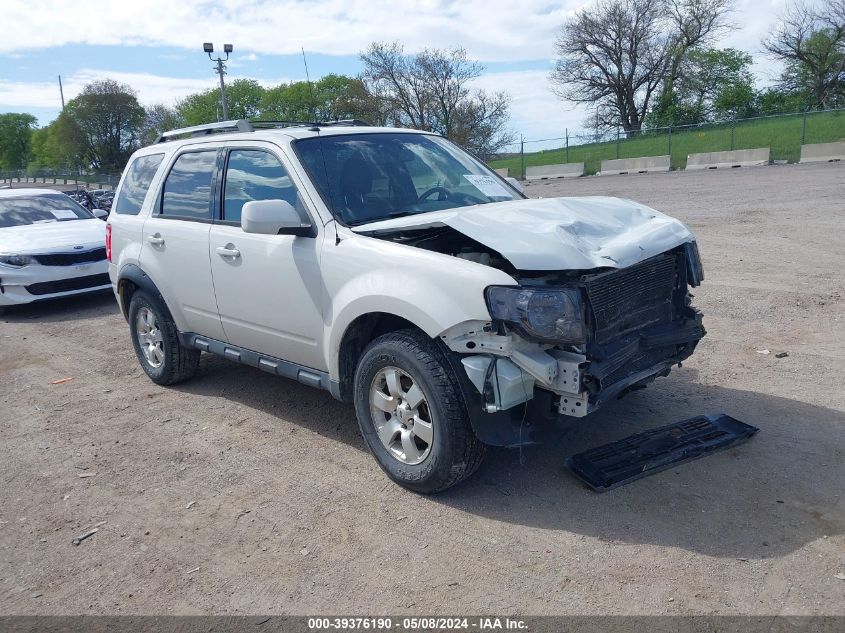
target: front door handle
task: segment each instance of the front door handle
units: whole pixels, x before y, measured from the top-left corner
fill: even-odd
[[[158,232],[153,235],[148,236],[147,240],[150,244],[158,246],[163,245],[165,241]]]
[[[236,258],[240,257],[240,251],[231,244],[227,244],[226,246],[220,246],[215,249],[218,254],[223,257],[227,257]]]

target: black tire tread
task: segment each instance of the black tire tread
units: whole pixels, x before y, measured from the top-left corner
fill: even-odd
[[[387,333],[372,341],[363,354],[373,348],[383,346],[400,348],[414,356],[428,373],[430,379],[440,391],[439,398],[447,413],[447,418],[452,422],[445,426],[452,435],[454,445],[463,449],[445,478],[424,486],[418,486],[401,482],[400,484],[418,492],[429,494],[440,492],[461,482],[474,473],[482,463],[485,453],[485,446],[476,436],[472,429],[459,385],[444,354],[426,334],[418,330],[408,329]]]
[[[130,318],[130,326],[134,346],[142,367],[151,379],[158,384],[164,386],[176,384],[190,379],[196,372],[201,354],[199,350],[184,347],[180,342],[178,336],[178,329],[163,301],[152,297],[140,289],[132,295],[129,312]],[[154,311],[163,335],[165,352],[166,356],[161,374],[154,373],[148,370],[148,366],[139,349],[134,330],[135,315],[141,304],[145,304]]]

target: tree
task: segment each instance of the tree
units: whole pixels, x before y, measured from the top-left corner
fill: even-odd
[[[663,79],[659,103],[672,103],[675,84],[682,76],[683,66],[688,54],[715,37],[727,27],[726,18],[732,9],[731,0],[666,0],[665,8],[670,23],[671,33],[667,54],[668,60],[668,68]]]
[[[653,98],[662,86],[661,100],[671,103],[675,83],[679,76],[682,63],[692,48],[705,43],[724,27],[730,0],[600,0],[594,4],[582,9],[563,25],[555,44],[558,59],[550,78],[557,95],[566,100],[588,104],[593,108],[599,128],[621,126],[628,134],[640,131]]]
[[[28,163],[30,156],[32,135],[37,122],[36,118],[30,114],[22,113],[0,114],[0,168],[4,169],[15,170],[23,169]]]
[[[227,107],[229,119],[244,119],[257,118],[261,111],[261,105],[265,90],[257,81],[249,79],[237,79],[226,85]],[[222,109],[219,87],[190,95],[176,105],[176,112],[184,121],[186,125],[191,126],[218,121],[222,116]]]
[[[108,79],[87,84],[80,95],[68,102],[65,111],[78,128],[83,140],[81,156],[84,166],[103,171],[121,171],[132,152],[137,149],[144,117],[144,111],[137,99],[135,91],[127,85]],[[63,131],[71,134],[70,128]]]
[[[723,120],[729,118],[748,118],[757,115],[757,94],[751,82],[740,82],[738,83],[729,83],[719,90],[713,101],[713,120]]]
[[[284,121],[312,121],[317,120],[316,109],[318,100],[312,96],[313,90],[305,80],[288,84],[282,84],[273,88],[266,90],[262,98],[260,109],[260,115],[262,119]]]
[[[649,115],[648,122],[651,127],[692,124],[735,116],[741,118],[753,115],[755,94],[753,76],[751,71],[752,57],[746,53],[733,49],[715,49],[697,48],[689,51],[679,69],[674,90],[669,102],[664,102]]]
[[[806,108],[810,100],[810,95],[804,92],[790,90],[775,86],[777,87],[768,88],[757,94],[755,99],[756,107],[756,111],[760,114],[764,115],[785,114],[794,113]]]
[[[79,127],[67,112],[62,112],[57,118],[47,126],[34,131],[32,141],[32,157],[29,166],[32,170],[46,168],[56,170],[65,170],[78,167],[82,164],[85,144],[85,139]]]
[[[323,77],[314,84],[314,90],[317,101],[317,110],[320,120],[327,121],[349,119],[360,119],[372,124],[380,124],[384,122],[378,99],[369,93],[361,79],[335,74],[330,74]]]
[[[364,66],[362,77],[367,91],[380,101],[385,120],[396,125],[440,133],[444,136],[483,156],[498,152],[501,148],[513,142],[513,136],[506,128],[509,117],[510,96],[505,92],[489,93],[471,88],[469,84],[481,74],[483,68],[480,64],[468,61],[465,49],[442,50],[428,49],[414,55],[405,55],[403,47],[398,43],[387,44],[374,43],[360,56]]]
[[[300,121],[330,121],[346,119],[361,119],[371,123],[382,123],[377,100],[370,95],[360,79],[336,74],[329,74],[310,85],[305,81],[283,84],[265,91],[261,104],[261,117],[265,119]]]
[[[817,7],[810,7],[801,0],[797,0],[780,19],[780,23],[773,33],[762,42],[769,54],[787,65],[780,84],[786,89],[807,93],[811,101],[805,105],[812,107],[832,107],[845,101],[845,0],[828,0]]]
[[[182,127],[186,124],[175,108],[162,104],[155,104],[145,108],[144,120],[141,132],[141,144],[145,146],[154,143],[158,138],[164,132]]]

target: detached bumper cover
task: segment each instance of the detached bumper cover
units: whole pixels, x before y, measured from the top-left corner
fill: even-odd
[[[566,465],[573,473],[596,491],[603,492],[685,462],[693,460],[745,441],[760,430],[724,414],[709,416],[700,416],[633,435],[622,440],[591,449],[567,458]]]

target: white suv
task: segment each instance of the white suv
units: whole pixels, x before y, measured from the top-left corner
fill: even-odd
[[[501,178],[480,161],[438,135],[410,130],[368,127],[352,122],[328,124],[251,123],[240,120],[172,131],[132,156],[119,187],[107,227],[109,274],[142,367],[154,382],[167,385],[192,377],[202,350],[331,392],[335,398],[354,403],[362,436],[379,464],[396,483],[422,493],[438,492],[468,477],[481,462],[484,445],[517,446],[536,442],[561,419],[584,416],[608,401],[663,375],[691,354],[704,333],[699,312],[691,306],[688,287],[700,284],[703,274],[694,237],[682,223],[636,202],[612,198],[527,199],[514,180]]]

